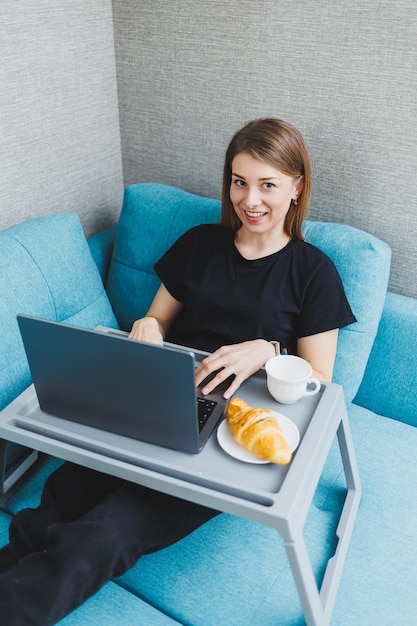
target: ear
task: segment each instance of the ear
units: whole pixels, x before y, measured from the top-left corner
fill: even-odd
[[[295,197],[292,199],[296,201],[303,190],[304,188],[304,176],[301,175],[295,183],[294,189],[295,193]]]

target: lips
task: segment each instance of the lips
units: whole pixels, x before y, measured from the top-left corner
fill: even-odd
[[[260,221],[267,213],[265,212],[253,211],[249,211],[245,210],[244,212],[248,220],[254,222]]]

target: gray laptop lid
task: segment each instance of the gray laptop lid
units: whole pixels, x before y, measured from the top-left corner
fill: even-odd
[[[158,346],[132,340],[123,335],[110,334],[96,330],[85,329],[24,315],[17,315],[18,321],[40,407],[44,412],[69,420],[185,452],[196,453],[200,450],[223,414],[226,402],[222,395],[225,385],[206,397],[215,402],[215,407],[201,431],[198,424],[197,405],[197,393],[194,376],[195,363],[193,352],[189,349]]]

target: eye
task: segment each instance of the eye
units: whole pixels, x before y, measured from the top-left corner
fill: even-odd
[[[275,188],[275,185],[271,182],[266,182],[265,181],[264,186],[267,189],[271,189]]]
[[[240,179],[234,179],[233,182],[234,185],[238,187],[242,187],[246,185],[245,181],[244,181]]]

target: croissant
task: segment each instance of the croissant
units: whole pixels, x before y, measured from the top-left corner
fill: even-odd
[[[256,408],[250,407],[243,399],[235,398],[230,401],[226,413],[226,417],[231,434],[238,443],[261,458],[270,462],[282,465],[286,465],[290,462],[292,455],[280,427],[271,411],[265,408]]]

